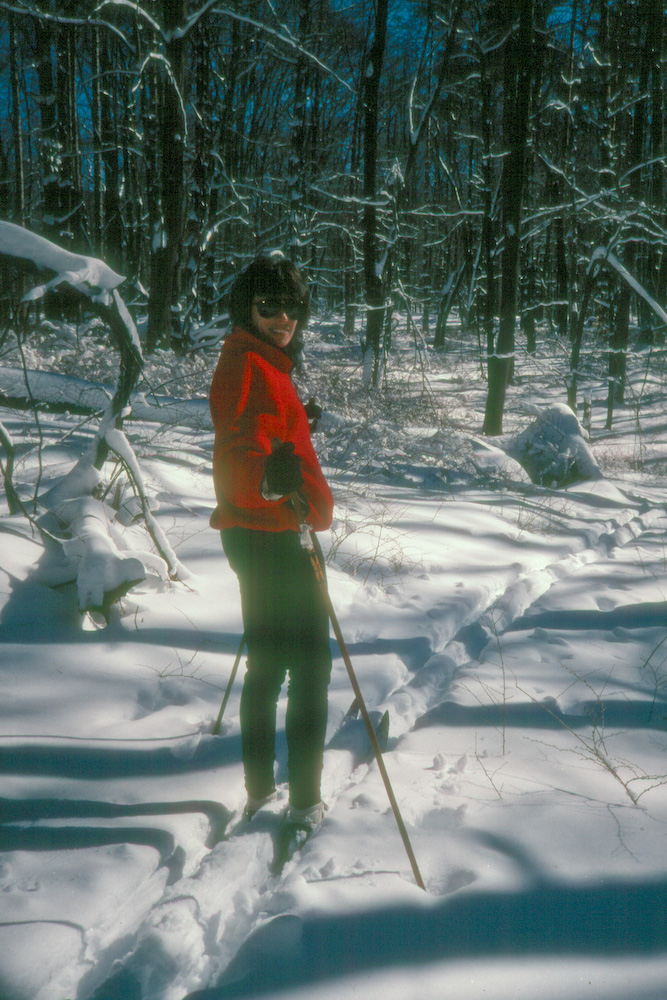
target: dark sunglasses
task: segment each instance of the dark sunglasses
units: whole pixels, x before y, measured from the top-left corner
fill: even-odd
[[[284,312],[291,321],[298,320],[302,317],[304,307],[303,303],[297,300],[284,300],[273,298],[259,298],[252,301],[262,319],[269,319]]]

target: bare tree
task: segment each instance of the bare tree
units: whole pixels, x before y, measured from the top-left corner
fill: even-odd
[[[169,342],[177,322],[175,311],[178,301],[178,268],[185,212],[184,155],[187,126],[184,97],[186,39],[179,30],[184,27],[187,10],[187,0],[162,0],[161,9],[165,59],[158,83],[159,103],[159,175],[160,198],[154,233],[151,261],[151,278],[146,339],[146,348],[150,351],[162,342]]]
[[[384,315],[384,293],[383,268],[378,249],[377,216],[378,131],[380,111],[380,86],[385,50],[387,28],[388,0],[377,0],[373,42],[368,53],[365,74],[364,101],[364,172],[363,195],[364,199],[363,234],[365,299],[367,308],[365,350],[373,353],[373,382],[378,376]]]
[[[13,216],[18,224],[23,225],[26,217],[25,194],[24,130],[21,110],[19,56],[16,23],[16,14],[8,13],[9,31],[11,104],[12,141],[14,156],[15,178],[13,196]]]
[[[503,166],[502,193],[503,238],[502,275],[499,330],[494,352],[488,359],[489,384],[483,431],[488,435],[501,434],[506,391],[513,366],[519,275],[521,240],[521,229],[528,133],[532,71],[534,0],[515,0],[505,5],[509,31],[505,43],[504,74],[503,131],[507,151]]]

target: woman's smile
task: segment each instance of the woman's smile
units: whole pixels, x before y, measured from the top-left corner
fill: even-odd
[[[257,303],[253,302],[251,312],[252,326],[261,338],[279,348],[285,348],[293,338],[297,324],[297,319],[291,320],[284,308],[280,305],[280,311],[269,317],[263,317],[258,309]]]

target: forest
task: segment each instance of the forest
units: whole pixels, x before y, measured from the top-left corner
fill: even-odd
[[[647,352],[664,339],[667,298],[667,225],[665,149],[665,7],[659,0],[382,0],[100,0],[0,0],[0,218],[24,226],[68,250],[100,258],[126,277],[125,293],[135,314],[145,317],[145,350],[168,344],[180,354],[207,343],[206,330],[224,314],[224,298],[234,274],[259,251],[281,250],[307,270],[319,315],[339,314],[347,337],[360,343],[373,383],[390,355],[394,316],[406,315],[420,345],[446,350],[448,322],[456,315],[465,339],[477,346],[489,381],[484,433],[500,434],[507,387],[513,378],[515,336],[523,337],[530,354],[539,328],[568,369],[568,400],[574,408],[584,332],[604,365],[610,426],[615,403],[623,402],[629,349]],[[0,275],[1,330],[19,326],[22,283],[5,255]]]

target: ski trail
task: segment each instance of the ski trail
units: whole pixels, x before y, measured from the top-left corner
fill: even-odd
[[[267,807],[241,832],[217,844],[203,859],[195,872],[167,887],[161,897],[145,915],[137,932],[125,940],[122,954],[117,944],[97,955],[93,972],[81,984],[82,996],[95,989],[94,997],[110,997],[137,987],[143,1000],[181,1000],[187,993],[215,981],[228,965],[243,943],[261,924],[272,907],[272,899],[285,892],[298,857],[289,862],[281,875],[271,875],[271,866],[274,859],[274,837],[266,822],[267,815],[277,823],[285,802],[285,798]],[[323,773],[323,797],[331,814],[341,793],[355,785],[367,771],[368,764],[358,763],[360,746],[368,749],[362,721],[353,719],[349,749],[326,748]],[[336,744],[344,735],[337,731],[330,742]]]
[[[457,670],[480,657],[489,644],[498,644],[506,632],[562,580],[601,560],[604,564],[625,547],[636,547],[643,535],[658,527],[665,515],[659,508],[645,512],[637,513],[588,526],[586,547],[578,552],[572,552],[555,561],[519,574],[505,586],[481,596],[479,602],[466,616],[453,636],[444,642],[406,682],[395,689],[378,707],[382,711],[389,709],[391,716],[391,734],[394,739],[411,730],[420,717],[441,700],[450,685]]]

